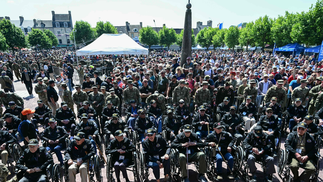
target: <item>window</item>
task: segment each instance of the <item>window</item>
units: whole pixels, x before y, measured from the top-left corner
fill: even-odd
[[[56,24],[56,27],[60,27],[60,26],[59,22],[54,23]]]
[[[133,32],[138,32],[138,30],[139,29],[135,28],[134,27]]]
[[[62,44],[62,39],[59,39],[59,44]]]
[[[64,27],[67,28],[68,27],[68,23],[66,22],[64,22]]]
[[[131,38],[134,38],[134,33],[131,33]]]
[[[26,34],[28,33],[28,29],[26,28],[24,28],[25,35]]]
[[[45,24],[43,23],[41,23],[41,27],[44,28],[45,26]]]
[[[61,31],[57,31],[57,34],[60,35],[61,33]]]
[[[31,33],[31,28],[30,27],[27,28],[29,33],[30,31]]]
[[[70,39],[67,39],[67,44],[70,44]]]

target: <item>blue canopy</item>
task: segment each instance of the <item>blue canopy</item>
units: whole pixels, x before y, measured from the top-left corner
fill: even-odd
[[[304,52],[317,53],[319,53],[321,48],[321,45],[314,47],[306,48]]]
[[[287,52],[300,52],[304,51],[305,48],[297,43],[292,43],[294,44],[288,44],[282,47],[274,49],[276,50],[274,51]]]

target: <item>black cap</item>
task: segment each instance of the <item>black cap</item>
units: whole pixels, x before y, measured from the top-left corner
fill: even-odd
[[[301,102],[301,98],[297,98],[296,97],[295,102]]]
[[[112,104],[111,100],[108,100],[107,103],[107,105]]]
[[[84,113],[81,115],[81,119],[88,119],[88,115],[85,113]]]
[[[42,103],[44,102],[40,99],[36,102],[38,103]]]
[[[51,84],[55,83],[54,80],[49,80],[49,82],[47,83]]]
[[[39,141],[36,139],[30,139],[29,142],[28,146],[29,145],[35,145],[33,146],[38,145],[39,145]]]
[[[10,118],[8,117],[13,117],[13,115],[9,113],[5,113],[3,117],[1,118],[3,119]]]
[[[15,102],[14,101],[10,101],[9,104],[9,106],[15,105]]]
[[[204,111],[206,110],[205,105],[204,107],[203,105],[199,107],[199,110],[201,111],[205,110]]]
[[[223,101],[229,101],[229,98],[227,97],[225,97]]]
[[[252,99],[250,95],[246,97],[246,99],[250,99],[251,100]]]
[[[224,128],[224,127],[221,122],[218,122],[213,124],[213,128],[218,128],[216,129]]]
[[[76,136],[73,137],[77,140],[82,140],[80,139],[85,138],[85,133],[83,132],[78,132]]]
[[[297,126],[297,128],[302,128],[306,129],[308,126],[305,122],[300,122]]]
[[[261,137],[263,134],[263,130],[261,126],[259,125],[258,125],[254,128],[254,132],[256,136]]]
[[[313,116],[311,115],[306,115],[304,119],[309,120],[313,120]]]
[[[57,121],[53,118],[51,118],[47,121],[50,122],[48,123],[55,122]]]
[[[169,114],[173,113],[172,109],[168,109],[167,112],[167,114]]]
[[[151,128],[147,130],[147,134],[150,135],[154,134],[155,133],[157,132],[152,128]]]
[[[128,101],[131,103],[136,103],[136,101],[132,99],[133,100]]]
[[[90,103],[88,101],[84,101],[83,103],[83,107],[85,105],[87,105]]]
[[[123,132],[121,130],[117,130],[114,134],[114,136],[123,136]]]
[[[119,118],[119,114],[117,113],[113,113],[112,116],[112,118]]]
[[[184,125],[184,132],[192,132],[192,126],[188,124]]]

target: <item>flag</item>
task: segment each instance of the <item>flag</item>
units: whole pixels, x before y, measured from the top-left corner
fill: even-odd
[[[242,23],[241,23],[239,24],[238,25],[238,29],[242,29]]]
[[[218,27],[220,31],[223,27],[223,23],[219,23],[218,26]]]

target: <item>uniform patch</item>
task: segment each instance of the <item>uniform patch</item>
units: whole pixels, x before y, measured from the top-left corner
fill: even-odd
[[[157,142],[156,147],[159,148],[160,146],[159,142],[158,144]]]
[[[125,147],[123,144],[122,149],[126,149],[126,145]]]
[[[307,141],[307,143],[311,143],[312,142],[309,138]]]
[[[85,145],[84,144],[83,149],[87,149],[87,145]]]

